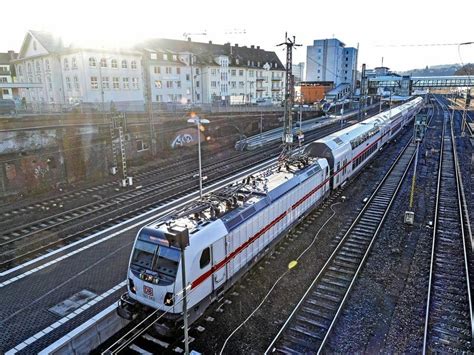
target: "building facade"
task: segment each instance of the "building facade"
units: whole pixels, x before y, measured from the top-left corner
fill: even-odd
[[[113,101],[123,105],[131,103],[143,107],[143,81],[141,63],[141,53],[129,50],[102,50],[68,47],[64,46],[60,38],[55,37],[49,33],[36,31],[29,31],[26,36],[17,59],[13,61],[19,82],[42,84],[39,88],[26,88],[18,90],[20,97],[33,104],[42,104],[59,105],[80,103],[96,106],[99,110],[101,105],[109,106]]]
[[[342,84],[349,84],[354,89],[356,82],[357,57],[358,53],[357,48],[345,47],[345,44],[337,39],[325,39],[323,40],[315,40],[312,46],[307,46],[307,61],[306,80],[314,82],[322,81],[325,82],[333,82],[336,87]]]
[[[13,83],[15,80],[15,73],[14,66],[9,63],[16,58],[16,53],[10,51],[7,53],[0,53],[0,83]],[[0,88],[0,99],[13,99],[16,93],[16,90],[9,88]]]
[[[143,53],[146,77],[149,77],[148,88],[149,92],[148,96],[152,102],[169,103],[222,104],[245,104],[254,103],[264,98],[277,102],[283,98],[284,82],[284,68],[281,62],[274,52],[265,51],[258,46],[240,46],[236,44],[232,47],[230,43],[221,45],[210,42],[205,43],[165,39],[158,39],[145,42],[135,47]]]
[[[270,99],[277,103],[283,98],[285,69],[276,54],[262,49],[258,46],[242,47],[238,45],[205,43],[165,39],[155,39],[144,42],[127,49],[103,49],[78,47],[71,45],[65,46],[60,38],[46,32],[28,30],[17,58],[12,61],[16,70],[19,82],[34,84],[34,87],[26,87],[19,90],[19,97],[34,105],[73,105],[81,103],[81,107],[88,106],[97,110],[108,110],[112,104],[119,110],[143,111],[147,104],[162,103],[187,104],[243,104],[254,103],[261,99]]]
[[[305,64],[304,62],[300,62],[300,63],[292,65],[292,75],[294,76],[294,80],[295,84],[296,85],[303,81],[305,81]]]

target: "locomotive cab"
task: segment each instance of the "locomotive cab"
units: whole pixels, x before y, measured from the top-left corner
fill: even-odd
[[[175,290],[177,278],[181,279],[178,272],[180,264],[181,252],[178,248],[170,246],[164,234],[161,230],[145,227],[140,231],[133,248],[129,263],[127,293],[121,296],[117,310],[118,314],[122,317],[129,320],[136,318],[137,314],[142,311],[146,313],[150,312],[158,308],[160,311],[167,312],[167,318],[178,318],[173,316],[181,310],[174,310],[175,296],[175,291],[180,289],[179,285]]]

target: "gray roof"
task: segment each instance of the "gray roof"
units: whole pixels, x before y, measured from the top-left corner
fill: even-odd
[[[0,53],[0,64],[4,65],[6,64],[10,64],[10,59],[11,61],[10,54],[8,53]]]
[[[168,53],[191,52],[197,56],[199,63],[204,64],[215,64],[214,57],[221,55],[225,55],[230,57],[232,61],[232,66],[252,67],[258,67],[257,64],[260,63],[260,68],[267,62],[271,64],[273,69],[284,70],[284,66],[274,51],[267,51],[256,47],[236,46],[232,46],[228,43],[222,45],[220,44],[206,43],[169,39],[151,39],[137,45],[135,48],[143,50],[147,50],[152,49],[161,53]],[[236,63],[235,59],[239,59],[239,64]],[[249,60],[254,65],[248,65]],[[277,67],[273,66],[276,62]]]
[[[58,52],[64,49],[64,45],[62,39],[59,37],[55,36],[51,33],[50,32],[30,30],[29,32],[33,35],[38,42],[49,52],[51,53]]]

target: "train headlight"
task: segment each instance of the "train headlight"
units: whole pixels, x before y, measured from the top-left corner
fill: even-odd
[[[129,287],[132,293],[136,294],[136,288],[132,279],[129,278],[128,281],[129,279]]]
[[[164,298],[164,304],[167,306],[172,306],[174,303],[173,293],[170,292],[166,293],[166,294]]]

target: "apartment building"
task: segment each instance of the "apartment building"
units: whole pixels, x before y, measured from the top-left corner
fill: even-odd
[[[344,43],[337,39],[325,39],[323,40],[314,40],[313,45],[307,47],[307,61],[306,80],[313,82],[333,82],[336,87],[342,84],[348,84],[352,87],[355,87],[357,63],[357,48],[345,47]]]
[[[9,51],[6,53],[0,53],[0,83],[13,83],[15,80],[15,68],[10,62],[16,58],[17,54],[13,51]],[[13,99],[18,90],[9,88],[0,88],[0,99]]]
[[[225,44],[204,43],[166,39],[152,39],[136,45],[132,48],[91,48],[72,45],[65,45],[61,39],[48,32],[36,31],[28,31],[22,44],[18,57],[12,61],[16,70],[19,82],[36,84],[32,87],[20,89],[18,95],[31,103],[59,105],[81,103],[100,110],[109,108],[112,103],[119,110],[144,110],[147,103],[241,104],[254,103],[260,98],[271,98],[276,102],[283,98],[285,69],[275,53],[263,50],[258,46],[244,46]]]
[[[284,87],[284,68],[280,60],[274,52],[266,51],[257,46],[241,46],[228,43],[221,45],[210,42],[206,43],[165,39],[153,39],[134,47],[143,52],[145,71],[149,77],[150,98],[154,102],[198,103],[211,104],[221,103],[236,104],[243,104],[256,102],[260,98],[272,98],[275,102],[282,99]]]
[[[130,50],[90,49],[64,45],[61,39],[47,32],[35,31],[29,31],[26,35],[17,59],[13,60],[19,82],[42,84],[42,87],[19,89],[19,95],[31,103],[64,104],[82,103],[95,105],[99,108],[103,105],[108,105],[112,102],[133,103],[143,106],[143,84],[141,62],[141,53]]]

